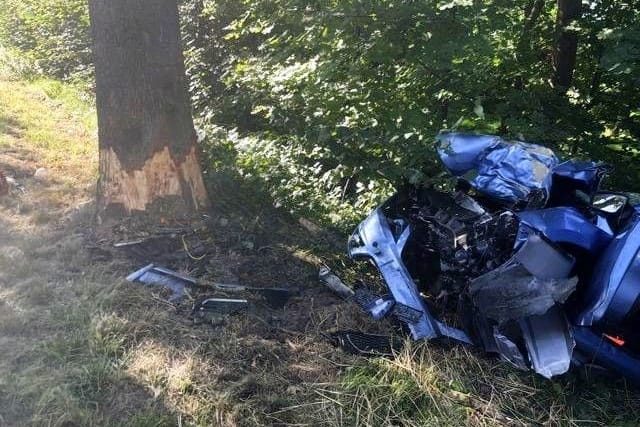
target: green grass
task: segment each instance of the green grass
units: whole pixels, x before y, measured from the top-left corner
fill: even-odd
[[[42,77],[35,77],[28,79],[19,79],[20,75],[7,65],[16,62],[16,56],[8,53],[0,47],[0,147],[29,151],[38,161],[38,165],[59,172],[65,182],[75,186],[88,176],[95,180],[97,167],[97,121],[92,96],[78,85],[73,85]]]
[[[459,425],[633,425],[640,415],[640,399],[637,392],[627,387],[624,383],[594,378],[586,379],[578,371],[549,381],[530,373],[518,372],[504,363],[478,356],[461,347],[443,350],[436,345],[415,344],[404,350],[395,360],[378,359],[350,368],[342,381],[344,406],[353,408],[350,412],[353,424],[372,425],[449,426]]]

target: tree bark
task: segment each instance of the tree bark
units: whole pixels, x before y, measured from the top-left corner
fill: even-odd
[[[578,35],[576,31],[566,28],[581,15],[581,0],[557,0],[557,9],[556,26],[558,35],[557,40],[557,44],[554,61],[554,69],[553,84],[556,89],[562,93],[565,93],[571,85],[576,62],[577,49],[578,43]]]
[[[525,18],[518,45],[518,51],[522,52],[523,50],[530,51],[530,33],[536,24],[544,8],[544,0],[533,0],[525,9]]]
[[[89,6],[94,42],[94,58],[96,81],[96,103],[98,116],[99,144],[98,220],[129,215],[136,212],[167,216],[184,216],[209,205],[208,198],[202,177],[197,142],[187,93],[183,56],[180,42],[177,0],[89,0]]]

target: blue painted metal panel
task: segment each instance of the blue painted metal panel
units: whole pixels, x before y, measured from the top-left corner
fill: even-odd
[[[584,307],[577,316],[576,323],[580,325],[590,325],[606,317],[611,321],[619,321],[626,315],[640,293],[640,258],[640,215],[638,215],[628,230],[618,235],[609,245],[599,258],[590,280],[587,285],[584,301]]]
[[[537,190],[542,192],[545,200],[549,197],[552,180],[552,169],[560,162],[551,150],[539,145],[516,141],[506,141],[496,136],[486,135],[477,135],[458,133],[444,133],[437,137],[437,151],[446,168],[455,175],[461,176],[470,172],[474,172],[476,176],[469,180],[470,184],[479,191],[489,196],[508,202],[514,203],[528,201],[530,193]]]
[[[567,207],[558,207],[546,209],[517,212],[516,214],[524,225],[540,232],[546,237],[552,241],[558,243],[570,243],[578,246],[586,250],[595,255],[605,248],[613,238],[611,234],[595,225],[576,209]],[[527,239],[527,232],[526,227],[521,227],[520,233],[518,237],[518,243]]]
[[[615,346],[605,339],[591,331],[590,328],[577,326],[573,328],[573,336],[576,343],[576,350],[588,357],[592,362],[612,370],[625,377],[636,384],[640,384],[640,360],[627,352],[623,349]]]

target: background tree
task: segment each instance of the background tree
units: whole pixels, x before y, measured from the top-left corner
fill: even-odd
[[[99,130],[99,155],[98,212],[101,219],[140,211],[168,216],[188,214],[207,205],[208,200],[201,173],[197,144],[184,77],[184,66],[179,33],[178,10],[176,0],[90,0],[89,5],[94,44],[94,56],[96,83],[96,101]]]
[[[576,62],[577,49],[578,45],[578,32],[570,26],[580,17],[582,0],[558,0],[557,5],[557,14],[556,21],[558,37],[554,61],[555,74],[554,72],[553,82],[556,88],[562,92],[566,92],[571,85]]]

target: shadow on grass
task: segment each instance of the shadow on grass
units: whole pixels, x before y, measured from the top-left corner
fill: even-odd
[[[91,266],[84,250],[82,236],[61,231],[40,229],[38,234],[18,231],[13,223],[0,216],[0,349],[0,425],[175,425],[175,411],[165,406],[163,401],[121,369],[125,350],[118,346],[120,337],[105,332],[105,313],[103,304],[112,288],[112,277],[108,266]]]

